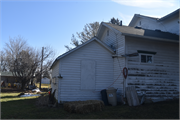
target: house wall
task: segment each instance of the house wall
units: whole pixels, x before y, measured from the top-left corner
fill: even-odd
[[[125,36],[121,35],[121,33],[120,32],[116,33],[112,30],[108,28],[106,28],[103,35],[102,36],[101,40],[110,47],[111,47],[112,44],[115,47],[116,51],[116,55],[119,55],[120,56],[125,54]],[[126,67],[126,61],[125,63],[126,59],[123,57],[114,57],[113,60],[114,71],[114,75],[113,80],[115,81],[113,85],[112,86],[112,87],[117,88],[118,88],[117,93],[117,99],[121,101],[122,100],[123,92],[124,94],[123,90],[124,86],[123,88],[123,82],[124,78],[122,72],[123,68]],[[109,30],[109,36],[107,36],[107,30]]]
[[[127,81],[127,86],[135,86],[138,93],[138,95],[142,95],[143,92],[145,92],[147,98],[156,99],[160,97],[168,98],[177,97],[179,96],[179,43],[162,42],[160,41],[147,40],[138,38],[126,37],[126,53],[128,54],[137,52],[137,50],[140,50],[157,52],[154,56],[154,63],[152,64],[141,64],[140,61],[140,57],[138,56],[131,57],[127,57],[128,74]]]
[[[175,16],[171,18],[163,21],[161,22],[157,22],[157,20],[150,19],[146,18],[139,18],[134,26],[134,27],[137,26],[141,26],[142,28],[154,30],[157,29],[167,32],[173,33],[179,35],[179,25],[178,20],[179,20],[178,16]],[[141,21],[141,25],[140,23]]]
[[[57,100],[58,98],[58,90],[59,92],[58,88],[59,82],[59,78],[53,78],[54,77],[58,76],[59,74],[60,66],[59,68],[60,62],[59,60],[53,67],[52,70],[52,78],[54,79],[55,79],[55,83],[56,83],[55,85],[52,81],[51,84],[52,91],[53,93],[56,88],[55,97]]]
[[[9,76],[0,76],[2,82],[3,81],[6,83],[15,83],[17,79],[17,82],[22,82],[17,78],[19,77]]]
[[[60,59],[60,72],[63,78],[59,80],[59,97],[58,102],[70,101],[87,100],[101,100],[101,95],[100,91],[107,88],[113,81],[113,62],[112,53],[111,53],[106,49],[98,43],[96,41],[92,41],[92,42],[71,53],[68,55]],[[82,74],[81,67],[81,62],[84,60],[90,60],[95,61],[95,89],[82,89],[81,84],[82,79],[81,78],[81,72]]]
[[[46,78],[42,78],[41,81],[41,83],[46,84],[50,84],[50,79],[49,79],[45,77]]]

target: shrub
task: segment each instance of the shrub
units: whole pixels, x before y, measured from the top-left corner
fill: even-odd
[[[88,113],[96,111],[102,111],[102,109],[104,106],[104,102],[99,100],[89,100],[85,101],[76,101],[72,102],[64,103],[63,107],[65,108],[63,109],[71,113],[80,113],[85,114],[83,113]]]

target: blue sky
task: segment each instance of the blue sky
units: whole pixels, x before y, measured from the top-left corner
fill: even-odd
[[[155,17],[159,17],[159,18],[176,10],[179,8],[179,0],[50,0],[17,0],[1,0],[0,5],[1,10],[0,33],[0,44],[1,50],[7,41],[8,43],[9,37],[16,37],[19,35],[26,39],[29,45],[40,49],[41,47],[49,45],[56,51],[56,57],[67,51],[64,45],[68,45],[72,47],[70,44],[72,35],[83,30],[84,25],[87,23],[91,23],[96,21],[101,22],[108,22],[113,17],[123,21],[123,25],[128,25],[134,14],[138,14]]]

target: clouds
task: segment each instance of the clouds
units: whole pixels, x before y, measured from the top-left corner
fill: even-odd
[[[128,6],[138,7],[145,8],[160,8],[158,7],[164,8],[168,8],[176,6],[178,3],[178,1],[176,0],[112,0],[112,1],[117,3],[120,4]]]

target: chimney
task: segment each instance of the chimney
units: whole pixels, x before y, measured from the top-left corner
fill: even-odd
[[[121,19],[119,26],[122,26],[122,21]]]

